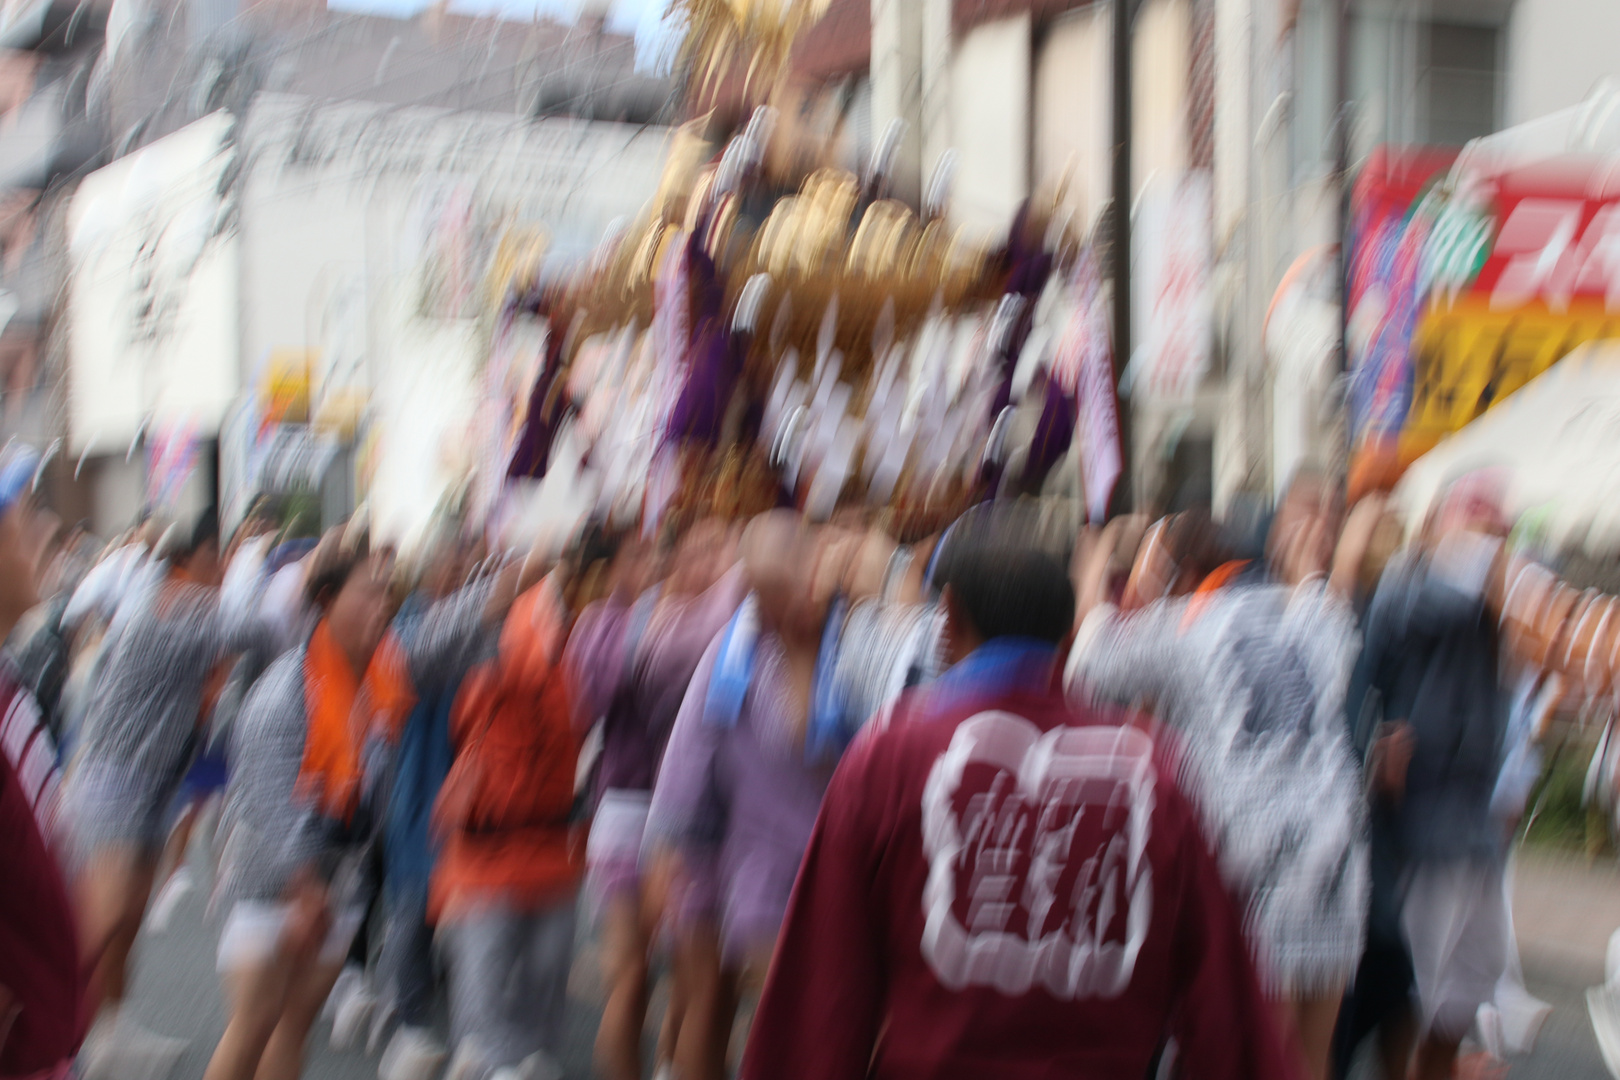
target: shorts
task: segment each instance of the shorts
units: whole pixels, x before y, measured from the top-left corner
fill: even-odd
[[[223,751],[204,752],[192,764],[182,782],[181,798],[187,802],[200,801],[225,789],[228,781],[227,763]]]
[[[604,792],[592,821],[586,848],[586,893],[591,909],[599,911],[610,901],[635,892],[640,886],[639,860],[651,801],[650,792],[619,789],[610,789]]]
[[[166,842],[170,821],[169,810],[179,781],[152,777],[112,763],[81,761],[70,780],[63,804],[68,808],[76,853],[83,860],[108,847],[132,848],[140,855],[156,858]]]
[[[291,909],[291,904],[269,901],[239,901],[232,908],[222,928],[217,955],[217,969],[223,973],[270,960],[277,952]],[[331,925],[318,957],[323,964],[336,964],[343,961],[365,915],[363,907],[349,907],[333,914]]]
[[[1494,1000],[1498,982],[1507,966],[1511,924],[1504,884],[1504,866],[1499,863],[1460,861],[1455,863],[1419,864],[1408,877],[1402,920],[1410,950],[1424,1032],[1433,1031],[1446,1038],[1459,1038],[1467,1034],[1481,1005]]]

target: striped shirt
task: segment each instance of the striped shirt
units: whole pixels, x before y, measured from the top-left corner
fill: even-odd
[[[270,638],[253,605],[213,589],[189,584],[176,586],[168,604],[157,603],[156,594],[141,603],[113,647],[96,685],[82,732],[84,760],[88,763],[111,764],[154,792],[178,784],[193,755],[205,688],[214,666],[227,656],[261,645]]]
[[[8,658],[0,667],[0,699],[5,700],[4,711],[0,716],[0,747],[13,769],[42,835],[48,838],[56,838],[60,796],[60,776],[54,742],[31,695],[17,680],[15,671]]]

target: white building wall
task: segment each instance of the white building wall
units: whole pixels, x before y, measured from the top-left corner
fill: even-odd
[[[90,506],[92,527],[99,536],[111,537],[134,525],[144,502],[145,486],[144,464],[139,457],[126,461],[124,454],[112,454],[86,466],[85,470],[90,476]]]
[[[1189,14],[1185,0],[1147,0],[1137,15],[1133,45],[1133,182],[1137,193],[1154,173],[1179,173],[1187,164],[1186,105],[1187,78],[1191,65],[1189,46]]]
[[[922,9],[921,22],[921,147],[924,185],[929,184],[944,157],[952,147],[952,62],[954,35],[952,0],[920,0]]]
[[[418,530],[471,467],[482,441],[472,429],[489,326],[487,305],[472,305],[455,319],[425,316],[420,307],[422,260],[413,225],[424,187],[442,182],[471,184],[480,220],[496,234],[505,226],[538,226],[552,238],[549,257],[563,262],[588,254],[614,220],[638,214],[655,193],[668,147],[665,130],[567,120],[529,121],[509,116],[379,108],[363,104],[322,107],[304,129],[307,102],[281,95],[260,95],[247,121],[245,138],[254,150],[243,197],[242,354],[251,375],[271,350],[284,347],[360,352],[361,382],[370,385],[376,461],[368,502],[377,530],[401,538]],[[297,132],[305,157],[289,161],[289,146]]]
[[[872,29],[870,71],[871,95],[871,116],[874,141],[883,138],[892,122],[899,121],[906,127],[893,159],[891,180],[902,198],[914,198],[921,192],[925,129],[923,114],[923,4],[918,0],[871,0]]]
[[[1110,198],[1111,81],[1110,72],[1111,19],[1106,5],[1097,5],[1059,18],[1049,29],[1036,60],[1035,91],[1035,188],[1039,191],[1051,191],[1068,176],[1066,203],[1078,224],[1089,225]]]
[[[1031,22],[1027,14],[986,24],[969,31],[958,44],[952,64],[952,141],[958,155],[952,212],[965,227],[983,235],[1001,237],[1029,190],[1031,78]]]
[[[1582,102],[1602,79],[1620,76],[1620,3],[1615,0],[1516,0],[1508,22],[1506,56],[1506,124],[1515,125]]]

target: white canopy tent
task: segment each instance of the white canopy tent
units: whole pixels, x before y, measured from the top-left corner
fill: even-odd
[[[1544,513],[1547,538],[1554,545],[1578,544],[1595,553],[1620,551],[1620,340],[1594,342],[1579,348],[1413,464],[1396,488],[1393,502],[1411,530],[1419,528],[1437,498],[1452,481],[1467,473],[1486,468],[1502,470],[1506,483],[1506,509],[1512,517],[1533,510]]]
[[[1602,80],[1582,103],[1471,141],[1463,150],[1454,167],[1454,173],[1490,174],[1567,154],[1611,154],[1620,150],[1620,79],[1610,77]]]

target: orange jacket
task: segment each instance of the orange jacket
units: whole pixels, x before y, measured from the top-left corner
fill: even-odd
[[[549,578],[516,600],[503,627],[497,658],[470,673],[456,700],[450,726],[457,757],[435,807],[434,827],[444,840],[430,888],[430,918],[450,919],[497,899],[522,909],[536,909],[569,897],[577,886],[582,866],[580,845],[570,818],[579,745],[571,720],[571,689],[560,661],[561,627],[559,596]]]

